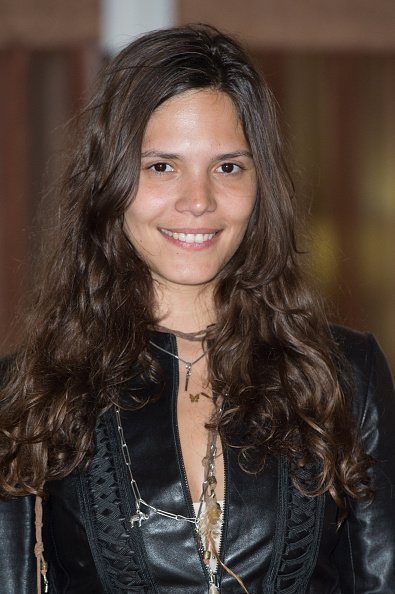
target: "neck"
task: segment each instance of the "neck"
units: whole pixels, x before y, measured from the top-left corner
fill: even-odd
[[[215,322],[215,316],[213,302],[212,287],[193,286],[187,285],[165,286],[162,284],[157,284],[157,312],[159,315],[159,323],[168,328],[185,332],[192,332],[204,329],[209,325]]]

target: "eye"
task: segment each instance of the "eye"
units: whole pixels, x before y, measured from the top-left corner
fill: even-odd
[[[159,163],[155,163],[148,168],[156,173],[165,173],[173,171],[173,169],[168,163],[162,162],[157,162]]]
[[[230,163],[224,163],[220,165],[217,169],[220,173],[229,174],[233,174],[239,172],[242,168],[241,166],[234,163],[228,162]]]

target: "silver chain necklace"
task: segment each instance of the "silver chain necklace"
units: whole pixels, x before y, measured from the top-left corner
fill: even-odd
[[[185,364],[186,372],[185,384],[184,391],[188,390],[189,381],[192,371],[192,367],[204,357],[208,353],[205,350],[198,358],[191,362],[186,361],[178,355],[158,345],[150,339],[149,341],[150,344],[159,350],[171,356]]]
[[[206,464],[206,470],[202,487],[202,493],[200,497],[200,504],[198,512],[195,517],[188,517],[181,514],[176,514],[153,506],[146,502],[142,497],[137,483],[132,471],[130,453],[125,438],[120,413],[120,408],[115,405],[115,412],[123,459],[128,470],[131,488],[135,502],[135,512],[130,518],[130,524],[132,529],[136,526],[141,527],[142,522],[149,519],[149,515],[140,509],[142,506],[154,513],[172,520],[179,521],[185,521],[193,524],[200,541],[200,551],[204,559],[205,552],[204,547],[199,528],[203,503],[208,490],[213,484],[214,480],[216,484],[215,473],[215,459],[217,451],[216,445],[218,432],[217,430],[211,430],[209,434],[209,438],[207,446],[207,453],[205,458]],[[209,578],[209,594],[217,594],[219,591],[217,584],[216,573],[207,566],[207,570]],[[219,414],[222,415],[222,406],[219,410]]]
[[[141,496],[138,485],[133,475],[131,465],[131,460],[129,450],[125,440],[123,428],[120,415],[120,408],[116,405],[115,411],[117,422],[117,427],[120,439],[123,458],[129,474],[130,483],[135,502],[136,512],[130,517],[130,523],[132,528],[136,525],[141,526],[142,521],[147,520],[149,516],[141,510],[141,506],[142,506],[156,514],[175,520],[187,521],[193,524],[197,527],[198,519],[195,517],[187,517],[179,514],[175,514],[155,507],[146,502]]]

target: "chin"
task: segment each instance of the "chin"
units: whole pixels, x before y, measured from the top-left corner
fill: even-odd
[[[203,271],[181,271],[177,273],[173,270],[171,273],[167,274],[155,272],[153,276],[160,283],[167,282],[175,285],[190,286],[210,285],[215,279],[219,271],[214,271],[210,274],[207,270]]]
[[[197,276],[191,277],[176,277],[168,280],[173,284],[185,286],[202,286],[211,284],[215,281],[216,275],[211,277],[206,276],[198,277]]]

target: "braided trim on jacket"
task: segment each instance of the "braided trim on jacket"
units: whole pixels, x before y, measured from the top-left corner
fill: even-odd
[[[125,476],[121,476],[123,465],[114,446],[118,438],[111,414],[106,413],[99,419],[96,431],[96,453],[92,462],[87,471],[79,473],[79,498],[88,538],[99,576],[107,594],[147,594],[155,591],[148,574],[144,559],[144,547],[138,528],[130,529],[129,519],[134,512],[130,507],[130,503],[124,490]]]
[[[286,496],[283,500],[282,514],[284,514],[284,527],[282,547],[274,583],[274,592],[281,592],[281,594],[300,594],[305,593],[317,560],[323,521],[325,502],[325,495],[308,497],[304,495],[294,486],[287,462],[282,461],[283,484],[286,490]],[[297,478],[301,484],[310,482],[315,474],[314,464],[311,464],[297,471]]]

